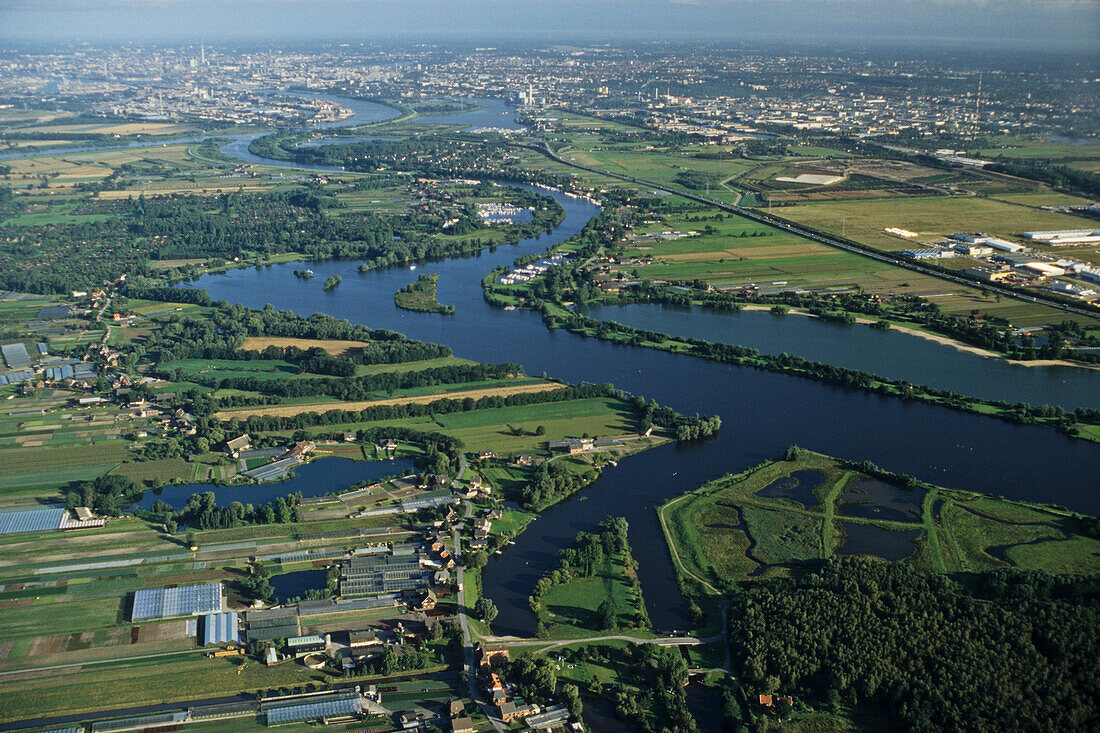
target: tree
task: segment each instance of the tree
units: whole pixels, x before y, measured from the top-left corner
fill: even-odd
[[[475,603],[474,610],[474,615],[489,624],[491,624],[498,614],[498,610],[492,600],[483,596]]]
[[[581,719],[583,708],[583,703],[581,699],[579,689],[576,685],[570,684],[565,684],[561,687],[560,694],[561,699],[569,711],[571,716],[579,720]]]
[[[487,564],[488,560],[488,556],[486,552],[482,550],[478,550],[470,555],[469,563],[472,568],[479,569],[484,568]]]
[[[613,604],[609,599],[605,599],[599,606],[597,612],[599,619],[600,625],[603,630],[614,630],[617,626],[617,614]]]

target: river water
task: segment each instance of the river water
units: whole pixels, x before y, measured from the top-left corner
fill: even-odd
[[[848,326],[799,315],[776,316],[764,311],[745,311],[733,314],[695,308],[690,310],[654,304],[639,304],[624,306],[589,305],[577,310],[591,317],[678,336],[752,347],[766,354],[792,353],[808,359],[991,400],[1057,405],[1070,410],[1077,407],[1100,408],[1100,370],[1055,366],[1033,367],[1011,363],[998,358],[980,356],[896,330],[883,331],[860,325]]]
[[[599,210],[591,202],[554,194],[567,216],[553,233],[471,256],[421,265],[415,272],[402,268],[356,273],[357,262],[330,261],[310,264],[318,279],[306,282],[293,276],[294,263],[204,276],[194,285],[207,289],[212,297],[261,308],[267,303],[305,315],[322,312],[373,327],[399,330],[412,338],[450,345],[457,355],[486,362],[518,361],[531,374],[545,373],[571,381],[609,382],[687,413],[719,414],[724,426],[718,437],[702,443],[663,446],[624,460],[581,494],[542,513],[504,555],[492,559],[484,574],[484,589],[501,610],[495,626],[503,634],[530,634],[535,626],[526,601],[538,577],[556,562],[558,552],[579,532],[612,515],[626,516],[649,614],[657,629],[685,628],[687,622],[669,556],[653,510],[664,501],[727,472],[737,472],[782,452],[791,443],[851,460],[865,460],[945,486],[1065,505],[1094,515],[1100,508],[1097,481],[1100,446],[1069,438],[1049,429],[1025,426],[825,384],[806,379],[627,346],[615,345],[545,328],[537,314],[526,311],[507,312],[484,303],[479,282],[487,271],[576,234]],[[395,308],[392,294],[424,272],[440,274],[438,299],[457,308],[454,315],[419,314]],[[889,350],[877,356],[884,377],[919,364],[931,365],[943,356],[942,346],[911,337],[910,350],[891,360]],[[333,273],[344,277],[340,287],[325,293],[317,284]],[[1019,378],[1039,383],[1047,379],[1042,368],[1033,368]],[[801,355],[802,344],[791,341],[781,350]],[[916,382],[931,381],[936,370],[930,367]],[[863,331],[855,329],[836,334],[840,340]],[[1032,402],[1059,402],[1055,394]],[[977,356],[961,354],[987,366],[990,362]],[[646,321],[652,330],[674,330]]]

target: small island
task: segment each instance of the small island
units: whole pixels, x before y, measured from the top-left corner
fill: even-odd
[[[312,279],[314,276],[314,272],[309,269],[301,269],[297,270],[294,270],[294,275],[301,279]]]
[[[327,292],[335,289],[342,281],[341,276],[337,275],[333,275],[328,277],[323,285],[323,290]]]
[[[423,274],[415,281],[397,292],[394,298],[397,307],[411,311],[446,314],[451,314],[455,312],[454,306],[440,304],[436,298],[437,283],[439,278],[439,274]]]

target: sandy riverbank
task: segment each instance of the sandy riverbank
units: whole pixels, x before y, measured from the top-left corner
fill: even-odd
[[[1002,360],[1010,364],[1027,367],[1047,367],[1054,366],[1093,370],[1100,370],[1100,367],[1061,359],[1040,359],[1027,361],[1010,359],[999,353],[971,345],[961,341],[908,326],[891,322],[891,330],[902,332],[906,334],[928,340],[966,352],[987,358],[993,358]],[[771,306],[761,305],[745,305],[743,310],[762,311],[770,311]],[[791,308],[788,315],[815,317],[804,310]],[[868,325],[874,323],[874,319],[857,316],[856,323]]]

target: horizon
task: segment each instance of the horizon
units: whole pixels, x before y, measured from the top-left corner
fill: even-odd
[[[1004,0],[995,4],[979,0],[941,0],[937,2],[846,0],[617,0],[560,0],[526,3],[515,0],[470,0],[460,3],[437,0],[413,0],[403,3],[375,0],[241,0],[229,4],[197,0],[0,0],[0,43],[12,46],[139,43],[176,44],[203,41],[210,43],[428,43],[569,44],[663,42],[813,42],[873,46],[965,46],[964,50],[1025,51],[1039,49],[1093,54],[1100,51],[1100,3],[1089,0]]]

